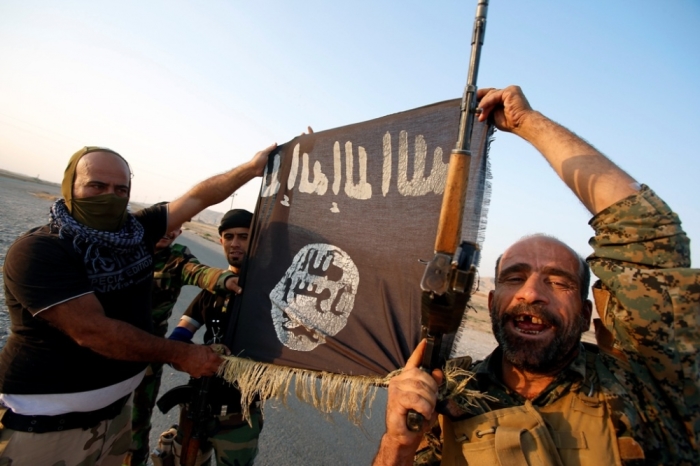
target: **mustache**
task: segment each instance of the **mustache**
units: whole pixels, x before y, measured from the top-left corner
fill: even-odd
[[[527,315],[539,318],[547,325],[559,328],[563,328],[563,323],[558,315],[548,310],[545,305],[541,304],[518,303],[502,312],[500,317],[502,321],[515,318],[522,315]]]

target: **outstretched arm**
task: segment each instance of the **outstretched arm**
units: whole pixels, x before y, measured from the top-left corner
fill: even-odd
[[[190,252],[188,248],[185,248],[188,259],[182,268],[181,277],[183,285],[193,285],[212,293],[223,292],[231,291],[239,295],[242,289],[238,284],[238,277],[230,271],[208,266],[200,263],[196,257]]]
[[[499,130],[514,133],[532,144],[545,158],[560,177],[588,209],[594,215],[611,205],[639,191],[639,186],[635,180],[587,142],[572,132],[533,109],[518,86],[510,86],[503,89],[479,89],[477,96],[480,98],[479,106],[482,110],[478,120],[483,121],[490,117]]]
[[[198,213],[210,206],[223,201],[239,188],[252,179],[262,175],[270,153],[277,147],[276,143],[259,152],[249,161],[225,173],[208,178],[195,186],[184,195],[170,203],[168,207],[168,226],[166,231],[172,231],[180,227],[184,222],[188,221]]]
[[[438,385],[442,380],[442,372],[437,369],[431,375],[419,369],[426,343],[424,339],[417,347],[409,359],[403,371],[389,382],[386,417],[386,431],[381,440],[378,452],[373,462],[373,466],[383,466],[412,465],[414,456],[425,431],[433,424],[437,415],[434,410],[436,404]],[[425,420],[423,429],[419,432],[413,432],[408,429],[406,423],[406,415],[412,409],[422,414]]]

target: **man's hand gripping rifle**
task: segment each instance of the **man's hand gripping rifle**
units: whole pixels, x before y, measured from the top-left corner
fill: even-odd
[[[470,145],[475,116],[477,115],[476,82],[481,49],[484,38],[488,0],[479,0],[474,24],[469,71],[461,105],[459,137],[455,148],[451,154],[436,238],[434,258],[427,264],[421,283],[422,295],[422,337],[428,339],[420,368],[428,372],[444,365],[447,355],[440,355],[443,335],[456,332],[472,293],[479,255],[478,244],[461,241],[459,254],[455,257],[461,229],[471,161]],[[420,413],[411,410],[407,416],[407,428],[417,433],[422,427],[424,419]]]

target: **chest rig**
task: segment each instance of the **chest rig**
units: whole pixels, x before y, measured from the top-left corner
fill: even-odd
[[[475,465],[528,466],[566,466],[571,465],[584,466],[623,465],[624,460],[644,458],[642,448],[630,437],[617,438],[608,406],[596,376],[595,365],[597,353],[586,350],[586,378],[577,390],[572,390],[548,406],[535,406],[528,400],[522,405],[492,411],[464,420],[452,421],[445,416],[441,417],[443,440],[442,465],[454,466]],[[628,456],[634,450],[633,457]]]

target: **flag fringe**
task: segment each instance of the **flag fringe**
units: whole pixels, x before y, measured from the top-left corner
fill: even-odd
[[[244,418],[250,422],[250,407],[256,399],[263,400],[275,399],[287,406],[287,398],[291,390],[292,382],[296,382],[294,392],[299,400],[312,406],[319,411],[326,414],[337,412],[346,415],[353,424],[360,426],[366,410],[370,410],[379,388],[388,386],[390,379],[401,373],[401,369],[394,371],[383,377],[377,376],[357,376],[310,370],[259,362],[232,356],[226,356],[217,374],[236,387],[241,393],[241,407]],[[459,399],[459,405],[472,404],[475,399],[488,397],[477,391],[467,389],[467,383],[473,377],[472,373],[454,365],[448,364],[444,371],[445,381],[438,396],[439,399]]]

